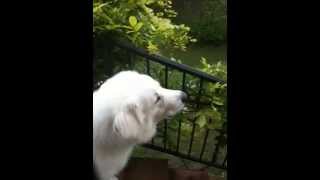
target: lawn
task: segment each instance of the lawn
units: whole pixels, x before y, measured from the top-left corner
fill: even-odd
[[[205,57],[208,61],[208,63],[214,63],[218,61],[228,62],[227,61],[227,46],[226,44],[218,46],[216,46],[208,44],[204,45],[205,44],[196,44],[189,47],[188,48],[186,52],[176,51],[174,53],[174,57],[183,61],[181,62],[190,66],[194,66],[198,67],[200,64],[200,59],[201,57]],[[168,53],[164,52],[163,55],[167,57],[171,57]]]

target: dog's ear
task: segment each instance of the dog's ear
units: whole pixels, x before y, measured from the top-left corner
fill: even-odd
[[[136,139],[138,135],[139,131],[139,127],[142,122],[143,124],[143,119],[144,117],[142,112],[141,109],[138,104],[133,101],[129,101],[125,103],[124,103],[120,110],[116,115],[114,120],[113,129],[114,131],[122,137],[126,139]]]

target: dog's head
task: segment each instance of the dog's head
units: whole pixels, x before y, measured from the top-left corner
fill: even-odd
[[[125,83],[125,85],[122,84],[119,90],[122,99],[117,111],[115,111],[114,127],[114,131],[125,138],[138,140],[139,143],[144,143],[150,140],[154,135],[156,131],[156,127],[157,123],[166,118],[169,118],[173,116],[184,108],[184,101],[188,96],[182,91],[163,88],[160,84],[149,76],[129,71],[130,72],[123,72],[113,77],[113,81],[120,81],[116,84]]]

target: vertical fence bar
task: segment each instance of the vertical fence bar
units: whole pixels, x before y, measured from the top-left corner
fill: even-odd
[[[133,69],[133,54],[128,51],[127,51],[129,58],[129,66],[130,70]]]
[[[200,107],[200,100],[202,93],[203,83],[203,79],[200,79],[199,88],[197,100],[197,109],[201,108]]]
[[[183,72],[182,85],[182,91],[185,91],[186,89],[186,84],[185,86],[186,80],[186,74],[187,73]]]
[[[218,141],[216,145],[215,144],[215,149],[213,153],[212,159],[212,163],[216,163],[215,162],[217,159],[217,155],[218,155],[221,144],[221,140],[224,134],[224,133],[220,131],[220,133],[218,137],[215,139]]]
[[[150,72],[150,60],[149,59],[145,59],[146,63],[146,68],[147,72],[145,72],[149,75],[151,75]],[[154,138],[152,138],[151,143],[153,146],[154,144]]]
[[[146,59],[146,72],[149,76],[150,74],[150,60],[148,59]]]
[[[191,134],[191,138],[189,146],[188,155],[190,157],[192,149],[194,137],[195,132],[195,128],[196,126],[194,122],[193,125]]]
[[[222,165],[224,167],[226,167],[227,155],[226,155]]]
[[[181,129],[182,120],[180,117],[179,122],[178,130],[177,141],[176,152],[179,152],[180,143]],[[186,74],[187,73],[183,72],[182,83],[182,91],[185,91],[186,87],[185,86],[186,78]]]
[[[165,151],[167,147],[167,128],[168,124],[167,126],[167,121],[165,118],[164,125],[164,147]]]
[[[146,72],[148,75],[152,75],[150,73],[150,60],[146,58],[145,59],[146,65],[145,63],[146,67]],[[153,146],[154,144],[154,138],[152,138],[151,143]]]
[[[168,88],[168,66],[165,66],[165,85],[164,83],[165,88]]]
[[[200,160],[202,160],[203,156],[206,146],[209,133],[209,131],[207,128],[206,133],[204,139],[204,140],[202,148],[200,155]]]
[[[178,153],[179,152],[180,144],[181,129],[182,122],[182,118],[180,118],[179,121],[178,130],[177,139],[176,152]]]
[[[192,130],[190,143],[189,146],[188,156],[190,157],[192,149],[193,143],[195,132],[196,125],[195,122],[196,119],[194,119],[193,126]],[[197,109],[200,108],[200,100],[202,92],[203,83],[203,79],[201,77],[200,79],[199,88],[197,100]]]
[[[168,127],[167,122],[167,121],[165,118],[164,123],[164,140],[163,138],[164,147],[165,151],[167,148],[167,127],[168,129],[167,125]],[[164,84],[165,88],[168,88],[168,66],[165,66],[165,82]]]

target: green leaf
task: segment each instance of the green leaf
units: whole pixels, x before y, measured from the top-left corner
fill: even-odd
[[[109,30],[113,30],[118,28],[122,26],[118,25],[115,25],[111,24],[112,25],[105,25],[105,28]]]
[[[140,22],[139,23],[138,22],[134,28],[135,31],[139,31],[143,25],[143,24],[144,23]]]
[[[152,31],[156,31],[156,27],[155,29],[154,25],[151,24],[150,27]]]
[[[213,100],[213,103],[216,105],[221,106],[225,105],[221,102]]]
[[[197,119],[196,124],[198,124],[200,128],[202,128],[206,125],[207,121],[206,116],[205,115],[201,115],[200,117],[199,115],[198,121]]]
[[[158,50],[158,49],[157,45],[153,44],[151,41],[148,41],[148,44],[147,49],[148,49],[151,54],[152,52],[152,54],[157,52]]]
[[[137,20],[135,16],[130,16],[129,19],[129,24],[133,27],[135,27],[137,23]]]
[[[197,39],[193,38],[194,39],[190,39],[190,42],[197,42]]]
[[[223,123],[224,122],[220,121],[213,120],[213,122],[207,125],[209,129],[221,129],[223,124]]]
[[[202,56],[200,61],[203,65],[207,65],[207,59],[203,57]]]
[[[212,101],[215,105],[222,106],[224,104],[222,99],[219,97],[213,97],[213,101]]]
[[[132,29],[132,27],[130,26],[122,25],[121,27],[125,29],[133,30]]]
[[[131,31],[128,31],[125,33],[129,34],[134,32],[136,31],[129,30]]]
[[[155,2],[155,0],[147,0],[146,3],[147,5],[151,4]]]

